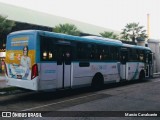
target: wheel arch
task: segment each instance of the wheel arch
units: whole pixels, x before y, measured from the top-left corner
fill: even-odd
[[[102,73],[101,72],[97,72],[97,74],[96,72],[92,79],[91,86],[94,88],[99,88],[104,85],[104,77]]]
[[[145,78],[145,71],[146,70],[142,69],[139,74],[139,80],[144,80]]]

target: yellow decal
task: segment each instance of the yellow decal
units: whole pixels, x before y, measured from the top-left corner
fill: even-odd
[[[29,40],[29,37],[21,37],[17,38],[13,38],[12,41],[24,41]]]
[[[6,57],[5,62],[9,64],[20,64],[21,58],[23,55],[23,51],[21,50],[10,50],[6,51]],[[35,50],[29,50],[28,55],[28,56],[29,57],[31,61],[31,65],[32,67],[35,63]]]
[[[13,38],[11,42],[11,46],[27,46],[28,44],[29,37],[20,37],[18,38]]]

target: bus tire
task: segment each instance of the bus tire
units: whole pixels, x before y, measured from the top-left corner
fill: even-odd
[[[142,70],[139,75],[139,79],[140,81],[144,81],[145,79],[145,74],[144,70]]]
[[[97,73],[97,75],[96,73],[94,77],[93,77],[91,85],[92,89],[97,90],[101,90],[99,89],[103,88],[104,83],[104,79],[102,74],[101,73]]]

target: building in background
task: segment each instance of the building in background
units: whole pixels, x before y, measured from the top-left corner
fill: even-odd
[[[3,3],[0,3],[0,14],[3,15],[8,16],[7,19],[22,23],[27,23],[33,25],[38,25],[37,28],[38,30],[38,26],[41,27],[47,27],[52,28],[59,24],[69,23],[70,24],[74,24],[78,29],[82,31],[82,33],[97,35],[101,32],[107,31],[110,32],[112,31],[116,33],[120,33],[121,32],[117,31],[111,29],[105,28],[90,24],[74,20],[67,18],[62,17],[49,14],[36,11],[33,10],[20,7]]]
[[[52,30],[56,25],[65,23],[74,24],[81,32],[81,36],[90,35],[101,35],[98,33],[101,33],[105,31],[112,32],[117,33],[115,34],[120,34],[120,31],[113,30],[111,29],[105,28],[90,24],[74,20],[62,17],[49,14],[36,11],[20,7],[3,3],[0,2],[0,14],[8,17],[7,18],[7,19],[12,20],[16,22],[16,26],[12,28],[12,31],[10,32],[21,30],[35,29],[38,30],[52,31]],[[154,61],[154,71],[155,73],[160,72],[160,46],[159,48],[160,41],[158,40],[149,39],[148,44],[148,45],[151,49],[153,51],[155,60]],[[6,37],[8,33],[5,34],[0,36],[0,59],[1,61],[4,60],[5,56],[5,49]],[[143,46],[145,46],[145,41],[140,41],[142,40],[138,41],[137,40],[137,44]],[[136,44],[131,42],[126,41],[121,41],[128,44]],[[148,14],[148,18],[149,20],[149,16]]]
[[[153,52],[153,73],[160,73],[160,40],[153,39],[149,39],[148,42],[148,47],[151,48],[152,52]]]
[[[111,32],[113,32],[118,34],[121,32],[106,28],[105,28],[90,24],[74,20],[62,17],[49,14],[40,12],[25,8],[16,6],[3,3],[0,2],[0,14],[8,17],[7,18],[7,19],[12,20],[16,22],[16,26],[14,27],[13,28],[11,32],[20,30],[35,29],[39,30],[52,31],[53,28],[57,25],[66,23],[73,24],[82,32],[81,35],[100,35],[99,33],[106,31]],[[5,46],[3,44],[5,44],[7,34],[3,35],[2,34],[3,43],[0,40],[0,50],[6,49],[5,48]]]
[[[16,24],[17,25],[12,28],[11,32],[15,31],[32,29],[48,31],[52,31],[55,26],[61,24],[69,23],[70,24],[74,24],[81,32],[80,36],[89,35],[100,35],[99,33],[106,31],[111,32],[113,32],[118,34],[121,32],[101,27],[86,23],[70,19],[62,17],[49,14],[40,12],[25,8],[7,4],[3,3],[0,2],[0,15],[7,16],[7,19],[15,21]],[[5,57],[5,46],[7,34],[9,34],[10,33],[5,33],[2,35],[0,35],[0,70],[4,69],[3,68],[2,64]]]

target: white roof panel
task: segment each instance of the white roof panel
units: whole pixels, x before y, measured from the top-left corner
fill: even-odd
[[[8,16],[7,19],[22,22],[29,23],[39,25],[51,27],[55,27],[56,25],[61,24],[68,23],[76,25],[80,31],[81,30],[84,33],[94,34],[95,35],[99,35],[99,33],[106,31],[113,32],[118,34],[121,32],[117,31],[114,31],[114,30],[101,27],[90,24],[89,24],[82,22],[66,18],[54,15],[44,13],[24,8],[11,5],[3,3],[0,2],[0,14],[3,15]]]

